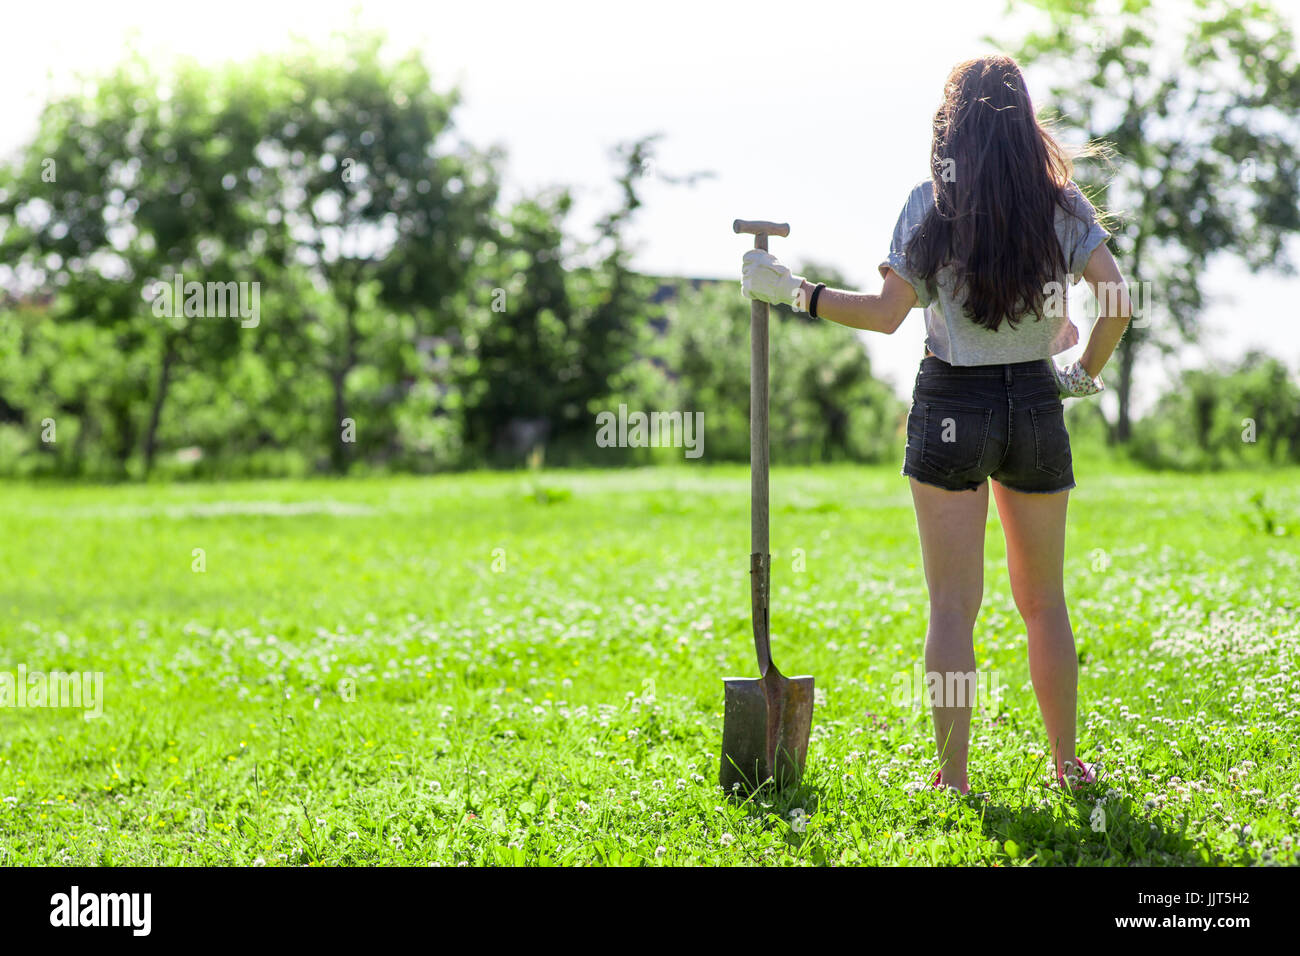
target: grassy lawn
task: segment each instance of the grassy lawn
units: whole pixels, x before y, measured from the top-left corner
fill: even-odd
[[[1300,716],[1300,471],[1184,477],[1085,468],[1077,462],[1066,573],[1081,662],[1081,756],[1103,760],[1108,784],[1070,796],[1048,786],[1043,734],[1028,677],[1022,626],[1010,598],[996,513],[990,513],[985,599],[976,636],[977,659],[999,693],[985,695],[973,721],[972,784],[988,801],[924,790],[934,764],[928,712],[898,693],[919,658],[927,616],[910,497],[896,466],[775,471],[773,475],[774,655],[785,674],[815,674],[819,694],[807,775],[799,792],[732,802],[717,790],[723,677],[755,672],[748,627],[748,480],[745,468],[472,475],[331,482],[105,487],[4,486],[0,499],[0,671],[103,671],[103,716],[50,708],[0,708],[0,864],[995,864],[1296,864],[1300,774],[1294,754]],[[1267,533],[1255,491],[1290,534]]]

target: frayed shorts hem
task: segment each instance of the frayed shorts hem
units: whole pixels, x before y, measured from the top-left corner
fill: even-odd
[[[911,471],[904,467],[900,472],[901,476],[911,478],[922,484],[943,490],[956,492],[969,491],[977,491],[986,482],[982,481],[974,486],[966,486],[954,488],[927,477],[923,477]],[[1057,489],[1024,489],[1002,482],[998,482],[1010,490],[1028,494],[1057,494],[1072,490],[1076,487],[1076,482],[1072,481],[1068,484]]]
[[[967,485],[960,487],[952,487],[930,477],[923,477],[909,470],[905,467],[900,473],[902,476],[911,478],[922,484],[932,487],[938,488],[942,490],[955,492],[970,491],[978,491],[983,482],[973,485]]]
[[[1008,489],[1026,494],[1057,494],[1069,491],[1076,487],[1076,483],[1072,482],[1058,489],[1023,489],[1000,482],[998,482]]]

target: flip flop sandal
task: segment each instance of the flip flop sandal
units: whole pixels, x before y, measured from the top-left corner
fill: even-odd
[[[968,789],[960,796],[977,798],[987,802],[991,800],[991,793],[986,791],[984,792],[976,792],[968,786]],[[940,783],[941,771],[936,771],[935,776],[930,785],[930,789],[940,789]]]
[[[1080,778],[1077,784],[1073,785],[1068,784],[1063,773],[1058,773],[1058,784],[1069,789],[1090,785],[1098,782],[1099,777],[1096,764],[1087,765],[1076,757],[1072,759],[1078,767],[1080,772]]]
[[[933,779],[930,785],[930,789],[940,789],[941,787],[940,781],[941,777],[941,771],[936,771]],[[957,791],[963,796],[968,795],[970,791],[969,785],[965,792]],[[956,787],[949,785],[949,789],[957,790]]]

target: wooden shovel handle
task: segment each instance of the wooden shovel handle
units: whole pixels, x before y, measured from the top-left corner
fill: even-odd
[[[770,643],[769,467],[769,308],[767,303],[755,299],[751,303],[751,396],[750,419],[751,445],[751,568],[752,624],[760,676],[766,678],[771,670],[774,678],[781,677],[771,660]],[[733,223],[734,233],[755,235],[754,248],[766,251],[768,235],[789,236],[789,224],[736,219]]]
[[[769,305],[755,299],[751,304],[751,405],[750,409],[751,467],[751,554],[768,555],[769,543],[769,390],[768,385],[769,363]]]

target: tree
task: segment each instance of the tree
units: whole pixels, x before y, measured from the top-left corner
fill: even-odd
[[[1212,256],[1238,256],[1252,272],[1271,267],[1287,275],[1295,271],[1286,256],[1286,240],[1300,228],[1300,75],[1293,33],[1278,12],[1260,0],[1183,0],[1175,6],[1181,18],[1157,16],[1164,7],[1147,0],[1031,0],[1027,4],[1047,14],[1047,29],[1027,35],[1014,56],[1032,73],[1051,79],[1049,104],[1060,112],[1060,126],[1113,145],[1119,157],[1112,179],[1095,163],[1082,164],[1076,180],[1104,206],[1118,211],[1123,225],[1108,242],[1137,292],[1137,304],[1157,306],[1146,315],[1136,317],[1118,347],[1116,390],[1119,407],[1113,438],[1125,443],[1131,434],[1130,403],[1137,358],[1148,347],[1171,351],[1180,340],[1196,340],[1205,303],[1201,277]]]
[[[1252,351],[1236,363],[1186,370],[1180,374],[1173,388],[1162,396],[1150,414],[1134,424],[1133,455],[1148,465],[1186,469],[1218,468],[1226,464],[1283,464],[1300,462],[1300,390],[1286,366],[1274,357]]]
[[[414,341],[459,328],[465,303],[460,294],[468,282],[477,249],[492,238],[492,213],[498,192],[495,152],[482,153],[453,138],[452,114],[459,94],[435,92],[427,67],[415,51],[388,66],[382,56],[380,34],[354,30],[327,51],[302,47],[275,70],[269,57],[260,71],[271,76],[275,101],[257,148],[263,170],[274,192],[269,215],[288,226],[290,260],[308,276],[317,292],[304,315],[300,339],[328,379],[332,414],[319,418],[335,470],[344,470],[354,448],[392,438],[394,403],[424,375]],[[344,422],[355,422],[357,442],[347,441]]]
[[[504,214],[497,237],[474,271],[471,299],[457,336],[455,382],[464,403],[464,427],[471,449],[481,460],[507,451],[508,435],[521,416],[541,425],[531,444],[544,444],[565,418],[567,410],[586,406],[574,392],[581,389],[581,355],[586,348],[562,259],[565,223],[573,202],[567,190],[559,189],[522,199]]]
[[[770,429],[774,460],[787,464],[839,461],[881,461],[897,453],[905,408],[887,387],[872,376],[869,357],[863,343],[850,331],[824,322],[812,324],[774,308],[771,313]],[[682,289],[669,306],[665,360],[674,382],[675,407],[685,412],[704,411],[707,430],[706,458],[713,461],[749,459],[750,303],[740,295],[739,283],[726,282]]]
[[[638,185],[652,165],[654,135],[613,147],[619,199],[614,208],[599,220],[594,242],[569,244],[564,228],[573,203],[567,188],[552,189],[520,201],[503,216],[490,247],[493,254],[482,259],[475,272],[473,300],[465,314],[458,352],[456,383],[465,403],[467,442],[481,453],[505,462],[544,444],[563,456],[582,459],[577,447],[592,447],[592,415],[606,407],[638,350],[647,348],[652,282],[631,270],[627,228],[641,204]],[[511,435],[524,435],[525,441],[511,441]]]
[[[0,260],[10,264],[9,283],[30,290],[55,290],[48,319],[68,328],[84,322],[108,332],[115,360],[99,362],[96,376],[83,378],[62,406],[107,443],[120,473],[137,452],[147,473],[153,463],[162,416],[178,369],[188,364],[221,365],[238,348],[241,318],[234,314],[221,318],[206,314],[207,295],[198,314],[170,297],[173,281],[221,281],[222,308],[229,308],[227,281],[258,282],[273,267],[265,254],[265,230],[253,196],[254,183],[242,174],[256,165],[253,149],[264,113],[235,96],[240,80],[233,71],[210,71],[185,60],[166,80],[155,74],[142,54],[134,51],[120,67],[84,92],[54,101],[44,110],[35,139],[3,173],[0,190]]]

